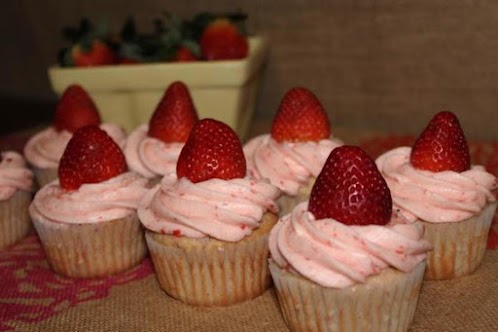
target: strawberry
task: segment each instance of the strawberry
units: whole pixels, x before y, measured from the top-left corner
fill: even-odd
[[[80,128],[76,131],[68,143],[62,157],[59,165],[58,174],[61,187],[68,190],[75,190],[85,183],[98,183],[114,177],[125,172],[127,170],[125,158],[120,148],[107,133],[96,126],[91,125]]]
[[[227,125],[219,121],[212,119],[203,119],[196,123],[187,141],[180,154],[177,164],[177,174],[178,178],[186,177],[195,183],[207,180],[213,178],[225,179],[242,178],[246,175],[246,161],[243,152],[241,143],[236,133]]]
[[[241,59],[246,57],[248,53],[248,42],[246,36],[242,35],[234,24],[229,19],[223,18],[219,18],[214,20],[205,27],[200,38],[201,53],[206,60],[220,60]]]
[[[98,125],[101,123],[101,119],[95,104],[87,92],[79,85],[74,84],[66,88],[56,107],[53,124],[57,131],[66,130],[73,132],[82,127],[88,125]]]
[[[72,57],[75,67],[81,67],[107,65],[114,64],[116,60],[116,56],[113,50],[105,43],[95,38],[88,46],[83,43],[77,44],[72,47],[71,52]]]
[[[462,172],[470,168],[470,158],[469,147],[458,119],[452,112],[445,111],[435,115],[415,142],[411,152],[410,159],[411,164],[417,169],[426,170],[433,172],[439,172],[449,170],[457,172]]]
[[[330,137],[330,127],[327,115],[321,104],[315,95],[307,89],[300,87],[296,87],[291,89],[286,93],[281,102],[272,124],[271,135],[277,142],[294,142],[317,141]]]
[[[169,86],[157,106],[149,122],[149,128],[148,135],[164,142],[186,142],[193,126],[198,120],[198,116],[187,87],[183,82],[176,81]]]
[[[198,59],[190,49],[184,46],[181,46],[176,52],[176,54],[173,60],[173,61],[178,62],[186,62],[197,61]]]
[[[392,212],[392,198],[386,182],[378,170],[375,163],[361,148],[354,146],[342,146],[334,149],[330,154],[312,189],[310,196],[308,209],[317,219],[332,218],[347,225],[368,225],[372,224],[383,225],[387,224],[390,220]]]

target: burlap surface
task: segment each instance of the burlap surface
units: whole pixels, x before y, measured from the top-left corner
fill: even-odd
[[[257,299],[251,301],[225,308],[206,309],[187,306],[167,296],[160,288],[153,274],[144,279],[114,288],[107,297],[83,303],[69,309],[64,310],[57,315],[37,323],[13,322],[7,324],[19,331],[136,331],[207,331],[288,331],[280,314],[277,297],[272,289]],[[498,252],[487,250],[481,269],[471,276],[448,281],[425,281],[422,288],[417,309],[411,331],[498,331],[498,322],[495,317],[498,307]]]

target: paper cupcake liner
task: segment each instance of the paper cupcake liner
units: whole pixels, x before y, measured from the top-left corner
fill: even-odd
[[[406,273],[389,268],[385,270],[380,274],[368,278],[366,283],[341,289],[322,287],[304,278],[289,272],[281,268],[270,259],[270,269],[277,292],[283,316],[291,331],[307,332],[312,331],[330,331],[339,332],[368,331],[391,332],[407,331],[413,319],[426,263],[423,261],[416,266],[413,271]]]
[[[267,261],[269,256],[268,241],[269,232],[277,220],[277,215],[266,213],[261,224],[251,235],[236,243],[221,241],[209,238],[196,239],[180,236],[167,235],[146,231],[147,242],[159,283],[168,295],[185,303],[200,306],[225,306],[257,297],[267,289],[271,282]]]
[[[32,220],[42,243],[48,262],[55,272],[69,277],[84,278],[107,276],[127,270],[137,265],[144,257],[147,251],[142,228],[136,213],[127,217],[107,222],[84,224],[74,224],[54,222],[45,220]]]
[[[293,208],[300,203],[308,200],[313,186],[315,182],[316,178],[312,177],[306,185],[299,188],[297,195],[291,196],[286,194],[282,194],[277,201],[280,209],[279,216],[284,216],[292,212]]]
[[[6,200],[0,202],[0,250],[15,243],[25,237],[29,233],[32,228],[30,217],[28,212],[28,208],[32,199],[32,193],[19,190],[14,193],[14,195]]]
[[[33,167],[33,172],[35,176],[35,178],[39,188],[41,188],[51,182],[57,179],[58,177],[58,172],[57,168],[49,168],[43,169],[41,168]]]
[[[479,266],[482,261],[486,248],[489,230],[496,208],[496,203],[487,205],[479,215],[459,222],[439,223],[433,223],[419,220],[418,222],[424,225],[425,231],[424,237],[433,245],[433,250],[428,252],[427,267],[425,274],[425,279],[433,280],[442,279],[448,279],[468,275],[474,272]]]

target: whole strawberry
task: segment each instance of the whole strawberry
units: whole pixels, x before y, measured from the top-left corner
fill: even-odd
[[[176,81],[168,87],[159,103],[149,122],[149,128],[148,135],[167,143],[172,142],[185,142],[187,139],[193,126],[198,120],[198,116],[188,89],[184,82]]]
[[[316,219],[332,218],[347,225],[368,225],[372,224],[381,225],[387,224],[390,220],[392,212],[392,198],[386,182],[378,170],[375,163],[361,148],[354,146],[342,146],[334,149],[329,156],[311,191],[308,209]]]
[[[66,130],[73,132],[86,125],[98,125],[102,122],[99,113],[95,104],[87,92],[79,85],[74,84],[69,86],[64,92],[57,104],[53,124],[57,131]]]
[[[248,53],[248,44],[247,37],[240,33],[238,29],[229,19],[223,18],[218,18],[208,24],[202,33],[200,40],[201,52],[203,57],[207,60],[220,60],[241,59],[246,57]]]
[[[98,183],[107,180],[125,172],[127,169],[124,156],[120,148],[107,133],[96,126],[89,125],[79,129],[75,132],[67,145],[59,165],[58,174],[61,187],[68,190],[77,190],[82,184],[89,183]]]
[[[243,152],[241,143],[236,133],[227,125],[219,121],[211,119],[202,119],[194,126],[188,139],[180,154],[177,164],[177,174],[178,178],[186,177],[191,181],[195,183],[215,178],[224,179],[243,178],[246,174],[246,161]]]
[[[272,124],[271,134],[272,138],[279,142],[296,142],[317,141],[330,137],[330,126],[327,114],[318,99],[310,90],[300,87],[296,87],[289,90],[284,96],[281,102]]]
[[[71,49],[71,54],[73,63],[77,67],[86,67],[93,66],[110,65],[115,63],[117,58],[114,52],[107,44],[100,40],[95,39],[88,43],[81,43],[74,45]]]
[[[458,172],[462,172],[470,169],[470,156],[468,144],[458,119],[452,112],[445,111],[435,115],[421,134],[416,141],[411,151],[410,160],[411,164],[417,169],[426,170],[433,172],[439,172],[448,170]]]

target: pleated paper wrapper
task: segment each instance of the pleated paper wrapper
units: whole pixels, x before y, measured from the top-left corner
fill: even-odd
[[[208,238],[195,239],[182,236],[167,235],[146,231],[146,238],[156,274],[161,287],[168,295],[185,303],[200,306],[225,306],[255,298],[263,293],[270,285],[271,279],[267,263],[269,254],[268,243],[268,236],[271,229],[277,220],[277,216],[271,213],[266,213],[259,227],[250,235],[238,242],[229,242]]]
[[[42,168],[32,167],[33,172],[35,176],[35,178],[39,188],[41,188],[51,182],[57,179],[58,179],[58,169],[56,168]]]
[[[144,233],[136,213],[120,219],[96,223],[82,224],[75,224],[55,222],[46,220],[32,220],[41,241],[49,264],[56,273],[66,276],[80,278],[88,278],[106,276],[128,270],[140,263],[145,256],[147,251],[144,237]]]
[[[270,259],[270,269],[277,292],[283,316],[291,331],[309,332],[314,331],[340,332],[367,331],[392,332],[407,331],[413,319],[423,278],[426,261],[421,262],[409,273],[401,272],[391,268],[386,269],[378,275],[369,277],[364,284],[359,284],[342,289],[336,288],[327,288],[280,268],[274,261]]]
[[[8,199],[0,202],[0,250],[17,242],[23,238],[33,229],[28,211],[28,208],[32,199],[32,193],[24,191],[18,190]]]
[[[433,250],[428,253],[427,266],[425,274],[425,278],[430,280],[447,279],[468,275],[474,272],[478,268],[482,261],[486,248],[489,230],[496,208],[496,202],[487,205],[479,215],[459,222],[438,223],[434,223],[418,220],[425,228],[424,236],[433,246]]]

